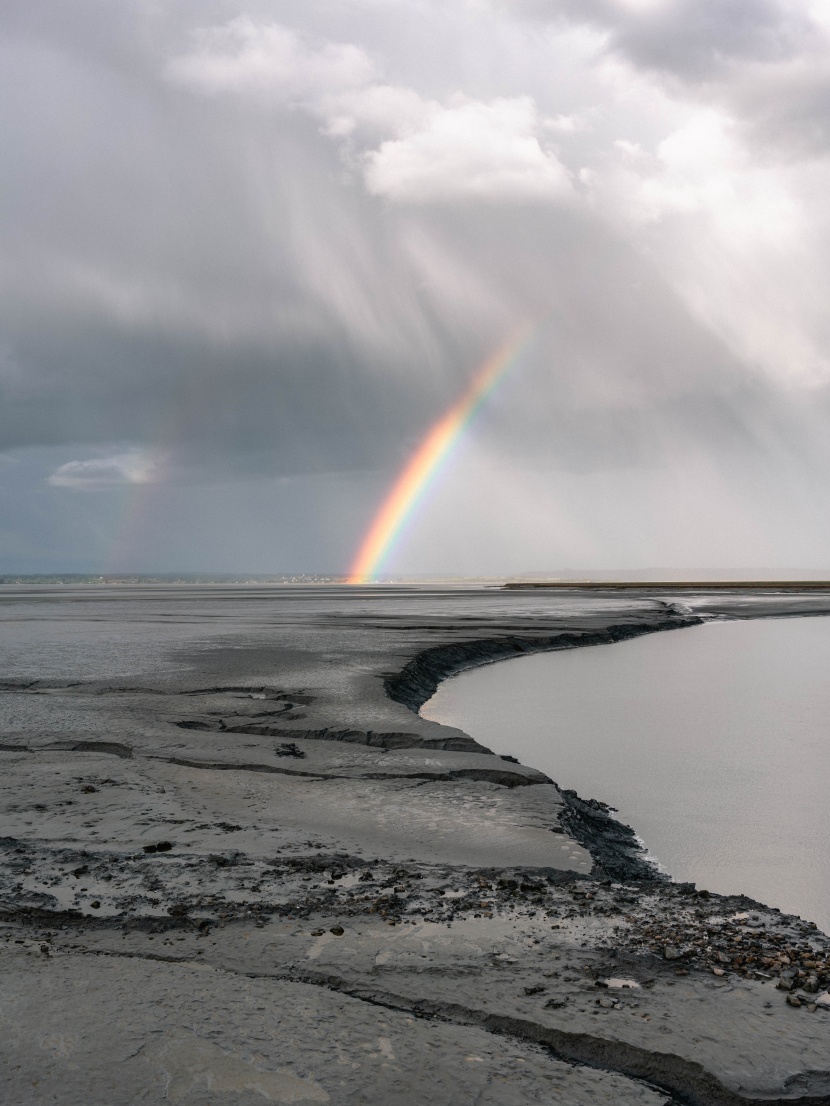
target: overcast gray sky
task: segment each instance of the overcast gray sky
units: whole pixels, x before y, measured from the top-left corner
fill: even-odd
[[[223,0],[31,0],[0,8],[0,112],[4,141],[0,198],[0,571],[345,571],[384,494],[428,428],[464,389],[480,363],[524,322],[532,329],[523,353],[435,481],[388,560],[389,572],[512,573],[563,569],[765,567],[830,572],[830,3],[783,0],[260,0],[241,5]]]

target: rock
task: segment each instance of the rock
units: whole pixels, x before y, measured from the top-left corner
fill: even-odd
[[[336,925],[330,928],[330,932],[334,935],[338,937],[344,935],[344,929],[341,925]]]
[[[817,993],[819,988],[818,978],[814,975],[810,975],[802,985],[802,989],[806,992],[813,993]]]
[[[536,986],[524,987],[524,994],[528,996],[543,993],[546,989],[546,987],[542,985],[534,985]]]
[[[668,961],[674,961],[682,959],[686,955],[685,950],[673,945],[666,945],[663,950],[664,959]]]
[[[306,756],[305,752],[298,747],[294,742],[285,742],[275,748],[274,752],[276,756],[283,757],[303,758]]]
[[[725,975],[725,970],[719,967],[715,967],[711,970],[715,976],[721,977]]]
[[[830,1009],[830,990],[818,996],[815,1000],[817,1007],[826,1009]]]
[[[316,929],[312,931],[311,935],[315,937],[318,937],[323,935],[325,931],[322,929]]]
[[[94,900],[89,904],[91,909],[100,909],[101,904],[99,900]]]
[[[788,993],[786,997],[786,1001],[790,1006],[798,1008],[802,1005],[801,999],[796,995],[792,993]]]
[[[782,976],[778,980],[776,985],[778,989],[787,991],[791,991],[792,987],[792,981]]]

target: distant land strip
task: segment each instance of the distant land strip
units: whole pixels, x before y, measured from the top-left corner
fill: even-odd
[[[629,589],[633,590],[704,591],[719,590],[726,591],[749,590],[803,591],[810,590],[830,590],[830,581],[825,580],[785,581],[593,581],[572,581],[536,581],[508,582],[501,586],[507,590],[530,589],[557,589],[568,590],[579,589],[610,590]]]

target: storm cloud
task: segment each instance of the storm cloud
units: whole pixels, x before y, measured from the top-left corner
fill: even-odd
[[[399,571],[500,573],[580,567],[781,566],[818,570],[827,565],[830,241],[827,213],[830,21],[820,5],[772,0],[351,0],[313,3],[74,0],[64,6],[34,0],[0,13],[0,120],[6,137],[0,259],[0,571],[73,570],[342,571],[386,489],[416,444],[494,348],[523,326],[532,336],[389,566]]]

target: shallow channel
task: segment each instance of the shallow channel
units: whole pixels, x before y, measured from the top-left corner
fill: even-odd
[[[498,753],[507,753],[546,773],[561,786],[610,803],[637,832],[656,861],[674,877],[720,893],[743,893],[812,921],[830,931],[830,617],[719,621],[613,644],[529,656],[472,670],[444,682],[421,712],[427,718],[458,727]]]

